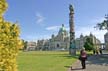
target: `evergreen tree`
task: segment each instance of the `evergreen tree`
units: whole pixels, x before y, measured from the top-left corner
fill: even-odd
[[[23,46],[24,44],[23,50],[26,50],[27,48],[27,44],[28,42],[24,40],[22,40],[23,42]]]
[[[87,37],[86,40],[85,45],[84,43],[85,50],[89,50],[87,51],[93,50],[94,45],[93,44],[92,38],[91,37]]]

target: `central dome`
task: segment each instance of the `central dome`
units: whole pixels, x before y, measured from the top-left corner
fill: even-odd
[[[64,24],[62,24],[62,26],[59,30],[59,34],[62,33],[62,35],[65,31],[66,33],[66,27],[65,29]]]

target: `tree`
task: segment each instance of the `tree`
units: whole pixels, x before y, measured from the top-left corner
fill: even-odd
[[[20,47],[21,49],[22,45],[22,42],[19,37],[20,31],[20,29],[18,25],[14,23],[13,25],[12,23],[5,20],[4,21],[3,15],[6,10],[8,6],[6,2],[6,0],[0,0],[0,71],[17,71],[16,57],[18,53]]]
[[[95,28],[98,28],[100,30],[107,30],[108,32],[108,15],[105,15],[105,20],[103,22],[99,23],[96,24]]]
[[[28,42],[24,40],[23,41],[23,46],[24,44],[23,50],[26,50],[27,48],[27,44]]]
[[[92,38],[91,37],[87,37],[86,40],[85,45],[84,43],[85,50],[89,50],[87,51],[93,50],[94,44],[93,46]]]

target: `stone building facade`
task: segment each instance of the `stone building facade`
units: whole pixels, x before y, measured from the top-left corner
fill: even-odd
[[[69,40],[68,31],[67,33],[65,26],[64,28],[64,24],[62,24],[62,26],[59,30],[58,34],[56,36],[53,34],[51,38],[50,40],[49,38],[49,48],[52,50],[60,50],[69,48]]]
[[[27,50],[68,50],[69,46],[69,38],[68,31],[67,33],[65,26],[64,28],[64,24],[62,24],[62,26],[59,30],[58,34],[56,35],[52,34],[51,38],[49,39],[47,39],[43,40],[45,39],[39,40],[36,42],[28,42],[27,45]]]
[[[31,51],[36,50],[36,45],[37,47],[36,42],[30,41],[32,42],[27,42],[27,46],[26,48],[27,52],[29,49]]]
[[[108,31],[104,36],[105,48],[106,49],[108,50]]]
[[[77,49],[81,49],[84,45],[85,41],[86,43],[86,38],[89,37],[91,38],[94,45],[95,47],[93,48],[98,50],[101,46],[100,44],[101,44],[100,40],[95,37],[91,32],[90,35],[86,36],[84,36],[81,34],[79,38],[76,39],[76,47]]]
[[[28,42],[27,46],[27,50],[69,50],[69,46],[70,44],[69,40],[69,36],[68,32],[67,32],[65,27],[63,23],[61,27],[59,30],[57,35],[52,34],[51,38],[49,39],[47,39],[43,40],[45,39],[39,40],[36,42]],[[98,49],[100,46],[101,43],[91,32],[90,35],[86,36],[83,36],[81,33],[80,37],[75,39],[76,48],[79,50],[83,47],[85,42],[86,42],[86,38],[89,37],[91,37],[93,41],[94,46],[95,44],[95,49]]]

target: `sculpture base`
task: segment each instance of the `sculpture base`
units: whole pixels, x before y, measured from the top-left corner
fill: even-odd
[[[72,55],[76,55],[76,49],[69,49],[69,54]]]

